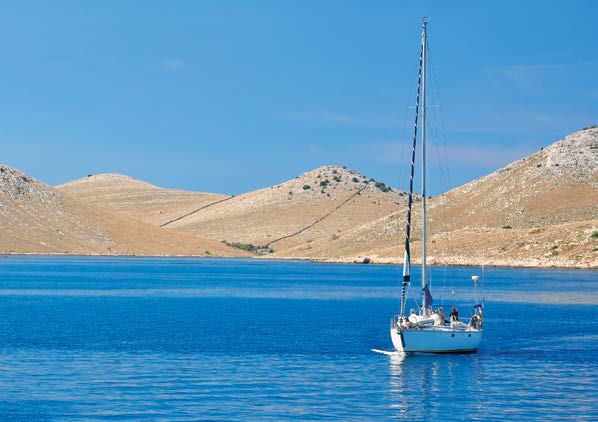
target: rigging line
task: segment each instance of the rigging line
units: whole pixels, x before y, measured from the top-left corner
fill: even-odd
[[[439,159],[439,166],[441,169],[443,185],[447,191],[451,188],[452,184],[450,180],[450,172],[448,167],[441,166],[442,160],[440,157],[440,151],[444,151],[444,156],[445,162],[448,162],[447,146],[446,139],[446,129],[444,113],[444,108],[440,105],[440,118],[437,117],[435,108],[433,111],[433,116],[435,124],[434,129],[437,137],[435,140],[439,146],[437,151]],[[437,96],[439,104],[441,104],[440,91],[432,57],[430,52],[430,65],[432,77],[436,89],[431,92]],[[438,120],[442,126],[440,132],[442,136],[438,135]],[[442,149],[438,140],[442,140]],[[442,170],[446,170],[443,173]]]
[[[438,155],[438,133],[437,124],[436,109],[438,105],[438,102],[436,98],[436,94],[433,85],[429,91],[432,97],[432,110],[431,117],[432,129],[433,129],[430,133],[432,140],[433,145],[436,152]],[[430,73],[431,76],[435,77],[435,68],[434,63],[432,57],[432,50],[428,50],[428,58]],[[444,267],[442,281],[441,298],[441,302],[444,301],[444,293],[446,289],[446,279],[447,271]],[[442,170],[442,166],[439,159],[439,166],[438,164],[439,174],[439,178],[442,186],[444,180],[444,176]],[[436,226],[436,220],[431,224],[432,228]]]
[[[444,153],[446,162],[448,162],[448,158],[446,136],[446,118],[444,109],[441,105],[440,110],[440,122],[442,126],[441,131],[442,136],[443,148]],[[438,98],[439,104],[442,104],[439,86],[434,69],[432,57],[430,52],[430,61],[432,64],[432,71],[433,69],[432,77]],[[452,188],[452,184],[448,167],[446,173],[447,179],[447,189]]]
[[[436,121],[436,111],[433,109],[431,122],[432,126],[431,136],[433,143],[434,149],[438,154],[438,143],[437,139],[438,137]],[[442,272],[442,281],[441,298],[441,302],[445,301],[444,300],[444,295],[446,288],[446,283],[447,271],[445,267]],[[433,219],[431,226],[434,229],[430,231],[434,233],[443,229],[442,223],[438,223],[437,219]],[[440,179],[442,184],[443,177],[442,172],[439,172]],[[437,255],[439,255],[439,251],[437,245],[435,245]],[[431,89],[433,101],[434,99],[434,93]],[[442,169],[440,162],[438,168]],[[435,239],[433,242],[435,243]]]
[[[432,114],[433,128],[433,139],[436,150],[441,183],[443,187],[440,197],[440,207],[442,214],[442,219],[444,223],[442,226],[442,231],[444,234],[447,249],[450,261],[453,255],[452,247],[448,230],[447,203],[445,194],[450,188],[450,175],[448,165],[446,167],[442,165],[442,160],[440,154],[441,149],[439,143],[439,139],[443,140],[445,163],[449,162],[446,150],[446,130],[442,131],[443,139],[438,135],[438,118],[435,107]],[[437,98],[440,105],[440,91],[438,81],[436,75],[436,70],[431,48],[429,48],[429,53],[430,73],[434,82],[433,89],[431,89],[433,99]],[[446,288],[447,269],[445,265],[443,281],[443,288],[441,291],[441,301],[444,302],[444,295]],[[445,115],[441,104],[440,108],[441,118]],[[451,292],[455,291],[451,277]],[[442,119],[441,124],[445,127]]]
[[[410,287],[409,288],[409,292],[414,303],[415,303],[415,307],[417,310],[418,311],[417,314],[419,314],[420,306],[418,299],[418,296],[420,295],[415,294],[415,290]],[[423,305],[424,304],[420,305],[423,306]]]
[[[447,210],[448,207],[446,195],[443,192],[440,196],[440,211],[442,215],[442,219],[443,223],[441,228],[446,245],[448,256],[449,264],[452,259],[453,253],[453,248],[450,239]],[[452,281],[451,286],[452,288]]]
[[[436,151],[438,156],[441,185],[446,192],[450,187],[448,166],[442,166],[442,162],[440,158],[440,152],[439,139],[441,139],[438,130],[438,118],[436,108],[440,108],[442,114],[443,110],[442,103],[440,97],[440,92],[438,82],[436,75],[435,63],[434,63],[431,49],[429,49],[429,59],[430,75],[434,82],[431,92],[435,106],[433,109],[432,117],[434,121],[433,132],[435,136],[433,139],[437,148]],[[440,130],[445,138],[445,131]],[[446,162],[448,162],[447,158]]]
[[[452,259],[453,253],[453,248],[450,239],[449,229],[448,224],[448,216],[447,212],[448,206],[448,202],[446,192],[443,192],[440,196],[440,209],[442,213],[443,225],[443,231],[448,252],[449,255],[449,259]],[[438,145],[438,156],[439,166],[442,166],[442,159],[440,156],[440,148]],[[448,165],[447,167],[447,175],[448,173]],[[445,157],[446,159],[446,152]]]

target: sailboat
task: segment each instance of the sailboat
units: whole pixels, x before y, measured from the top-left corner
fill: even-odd
[[[475,290],[474,314],[467,324],[459,320],[458,313],[451,313],[450,321],[446,322],[444,312],[440,309],[434,312],[432,293],[427,274],[427,256],[426,252],[427,236],[426,191],[426,84],[427,26],[429,19],[425,17],[422,21],[422,35],[418,81],[418,87],[415,110],[415,119],[408,203],[405,243],[405,255],[402,280],[400,313],[391,319],[390,334],[395,349],[400,352],[461,353],[469,353],[477,351],[482,339],[483,306],[478,299],[479,276],[472,276]],[[411,281],[410,254],[410,241],[416,149],[419,125],[421,125],[422,179],[422,247],[421,295],[422,303],[417,310],[413,309],[406,315],[406,293]],[[419,121],[420,97],[421,93],[421,122]]]

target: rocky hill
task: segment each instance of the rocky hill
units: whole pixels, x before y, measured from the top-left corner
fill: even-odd
[[[166,226],[178,230],[216,240],[224,240],[257,245],[266,245],[275,250],[279,250],[311,242],[319,238],[334,238],[342,231],[382,217],[398,210],[399,204],[405,202],[405,194],[352,170],[337,166],[328,166],[316,169],[298,176],[294,179],[278,185],[236,196],[178,220]]]
[[[406,195],[346,167],[333,166],[321,167],[278,185],[236,196],[189,192],[165,189],[126,176],[110,174],[87,177],[54,189],[4,165],[1,176],[0,228],[6,235],[0,241],[0,251],[58,253],[202,254],[208,249],[212,255],[229,255],[243,252],[223,245],[224,240],[239,247],[266,246],[273,250],[269,258],[306,258],[327,261],[361,261],[367,257],[374,262],[402,262]],[[483,261],[490,265],[531,266],[598,267],[598,129],[588,129],[573,134],[531,155],[479,179],[429,200],[429,257],[432,264],[479,265]],[[416,197],[413,220],[412,249],[416,263],[421,249],[420,197]]]
[[[429,201],[430,229],[429,255],[432,263],[478,265],[483,261],[496,265],[588,267],[598,267],[598,129],[590,129],[575,133],[530,156],[513,163],[487,176],[467,184]],[[274,255],[279,257],[350,261],[361,260],[367,256],[375,262],[400,262],[403,255],[402,240],[404,236],[405,209],[385,217],[339,233],[335,239],[322,238],[309,244],[278,251]],[[420,209],[416,206],[414,216],[413,251],[417,262],[421,246]]]
[[[445,196],[447,219],[450,223],[449,229],[472,227],[497,227],[510,226],[514,228],[527,228],[589,220],[598,217],[598,129],[589,129],[572,134],[530,156],[515,162],[491,174],[448,192]],[[433,206],[442,206],[441,201],[435,201]]]
[[[216,240],[245,245],[267,246],[273,249],[283,249],[310,242],[321,237],[335,237],[338,232],[387,215],[399,209],[399,203],[405,203],[406,195],[382,183],[368,178],[353,170],[338,166],[328,166],[313,170],[281,184],[233,197],[223,195],[189,192],[164,189],[127,176],[111,174],[92,176],[62,185],[56,188],[70,197],[105,206],[125,216],[133,217],[161,227]]]
[[[83,178],[58,186],[58,190],[68,196],[104,206],[131,217],[159,226],[175,218],[198,209],[212,203],[228,198],[228,196],[218,194],[194,192],[161,188],[146,182],[128,176],[117,174],[101,174]]]
[[[240,251],[210,240],[167,230],[128,217],[104,207],[71,197],[11,167],[0,164],[0,253],[33,253],[131,255],[205,255],[207,250],[211,254],[227,256],[240,255]]]

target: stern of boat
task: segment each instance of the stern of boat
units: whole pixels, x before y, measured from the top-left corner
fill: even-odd
[[[477,351],[482,339],[482,330],[478,329],[462,324],[456,327],[444,326],[432,326],[408,328],[402,327],[396,316],[391,319],[390,328],[391,339],[396,350],[400,352],[445,353],[473,353]]]
[[[396,351],[403,352],[404,350],[401,331],[399,327],[398,320],[398,316],[396,316],[391,319],[390,324],[390,329],[391,339]]]

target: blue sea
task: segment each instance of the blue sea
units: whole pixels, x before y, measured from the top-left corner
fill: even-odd
[[[326,264],[261,260],[0,256],[0,420],[362,420],[598,420],[598,271],[582,270],[485,268],[481,295],[485,301],[485,336],[480,352],[466,355],[406,355],[377,353],[371,349],[392,352],[388,323],[398,307],[400,268],[395,266]],[[481,268],[431,268],[434,305],[457,306],[463,319],[471,314],[474,290],[471,275],[481,275]],[[413,287],[407,307],[414,307],[419,288]]]

